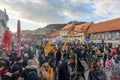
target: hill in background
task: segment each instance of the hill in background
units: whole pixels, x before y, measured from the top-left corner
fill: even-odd
[[[59,30],[67,24],[50,24],[48,25],[47,26],[43,28],[39,28],[39,29],[33,31],[34,33],[38,32],[45,33],[51,33],[57,30]]]
[[[83,22],[72,21],[70,22],[69,22],[65,24],[50,24],[43,28],[39,28],[35,30],[31,31],[32,30],[22,30],[22,34],[32,34],[36,35],[39,34],[44,35],[49,34],[61,29],[62,28],[66,25],[71,23],[74,22],[75,25],[82,24],[86,22]]]

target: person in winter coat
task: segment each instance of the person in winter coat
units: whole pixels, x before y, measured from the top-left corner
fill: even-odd
[[[29,76],[30,78],[29,73],[34,71],[35,72],[37,73],[37,67],[34,63],[34,60],[30,59],[29,61],[28,59],[28,64],[25,68],[24,72],[23,73],[24,80],[28,80],[28,78]]]
[[[43,66],[41,65],[43,64],[47,61],[46,60],[45,56],[43,52],[42,51],[39,55],[38,62],[39,60],[39,67]]]
[[[10,62],[9,60],[10,64],[10,65],[14,65],[14,64],[16,60],[17,52],[13,51],[12,51],[9,57]]]
[[[56,65],[58,65],[58,64],[61,59],[61,51],[59,49],[56,54]]]
[[[15,80],[19,78],[20,77],[22,77],[22,74],[24,69],[22,65],[23,61],[23,58],[21,57],[17,57],[16,59],[16,63],[14,65],[12,70],[13,76],[12,75],[13,80]]]
[[[6,62],[6,67],[11,73],[11,67],[10,62],[6,53],[2,53],[2,55],[0,57],[2,59]]]
[[[114,80],[120,80],[120,58],[119,60],[120,57],[118,56],[117,56],[112,64],[111,71],[111,79]]]
[[[1,59],[0,60],[0,80],[12,80],[12,73],[10,73],[7,67],[7,64],[5,60]]]
[[[85,80],[85,76],[84,73],[85,73],[85,69],[81,62],[79,59],[77,59],[77,73],[78,73],[77,78],[80,76]],[[77,79],[78,80],[78,79]]]
[[[120,55],[120,46],[118,46],[116,50],[116,54]]]
[[[36,52],[37,48],[38,47],[34,46],[33,49],[34,56],[36,56]]]
[[[68,62],[69,61],[65,61],[61,63],[58,69],[58,80],[70,80],[70,72],[68,68],[69,64],[70,65]]]
[[[110,53],[111,57],[115,55],[116,52],[114,48],[112,48]]]
[[[108,50],[105,50],[103,57],[103,65],[105,68],[105,63],[108,57],[108,53],[109,55]]]
[[[29,46],[28,49],[27,47],[25,53],[29,53],[28,54],[30,58],[31,59],[32,59],[34,54],[32,52]]]
[[[64,60],[60,65],[58,68],[58,80],[71,80],[71,75],[72,69],[72,65],[75,61],[75,55],[71,55],[73,56],[69,56],[69,59]]]
[[[109,59],[107,59],[105,63],[105,66],[106,70],[110,70],[111,63]]]
[[[55,53],[52,49],[51,51],[48,55],[48,60],[50,67],[54,68],[53,67],[55,66],[54,62],[55,64]]]
[[[100,69],[104,70],[103,65],[103,58],[101,56],[99,60],[99,64],[100,66],[99,65]]]
[[[100,69],[98,63],[97,62],[93,62],[92,65],[93,69],[89,71],[88,78],[88,80],[107,80],[106,74]]]
[[[27,75],[29,76],[27,80],[43,80],[41,78],[36,72],[32,71]],[[25,78],[24,80],[26,80]]]
[[[25,67],[28,65],[29,55],[26,53],[25,55],[24,53],[23,62],[22,66]]]

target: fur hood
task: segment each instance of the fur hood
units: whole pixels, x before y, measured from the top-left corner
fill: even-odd
[[[37,66],[35,65],[30,65],[26,66],[26,69],[37,69]]]

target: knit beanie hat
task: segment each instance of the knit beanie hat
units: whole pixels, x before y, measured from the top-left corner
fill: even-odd
[[[24,58],[20,57],[18,57],[17,56],[16,61],[22,60]]]

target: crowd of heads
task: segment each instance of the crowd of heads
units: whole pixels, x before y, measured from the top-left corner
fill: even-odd
[[[59,45],[52,45],[52,48],[48,56],[45,56],[44,53],[45,44],[43,45],[44,44],[37,46],[32,46],[24,47],[21,51],[21,56],[17,56],[17,51],[15,50],[10,51],[6,51],[5,49],[0,48],[0,71],[5,70],[7,71],[5,72],[11,72],[9,73],[15,74],[15,79],[21,77],[21,76],[24,77],[24,75],[21,75],[27,68],[35,66],[34,67],[36,71],[37,69],[37,73],[39,73],[39,77],[40,75],[43,79],[44,80],[50,80],[54,79],[50,76],[53,76],[53,72],[55,71],[55,67],[60,67],[61,63],[63,63],[67,60],[72,66],[72,68],[76,68],[77,63],[75,62],[78,61],[82,61],[84,60],[90,67],[89,66],[90,70],[92,68],[96,69],[97,68],[101,65],[103,65],[105,68],[105,66],[107,63],[107,61],[112,61],[112,60],[116,63],[120,63],[120,49],[119,45],[117,48],[111,48],[104,46],[100,46],[97,44],[73,44],[67,43],[67,48],[65,49],[63,49],[63,44]],[[38,50],[38,56],[36,57],[39,63],[39,66],[36,66],[36,62],[35,62],[34,58],[36,55],[36,53],[33,48],[37,48]],[[101,63],[103,59],[103,63],[101,64]],[[16,74],[16,73],[20,73],[21,74]],[[17,65],[19,66],[16,66]]]

